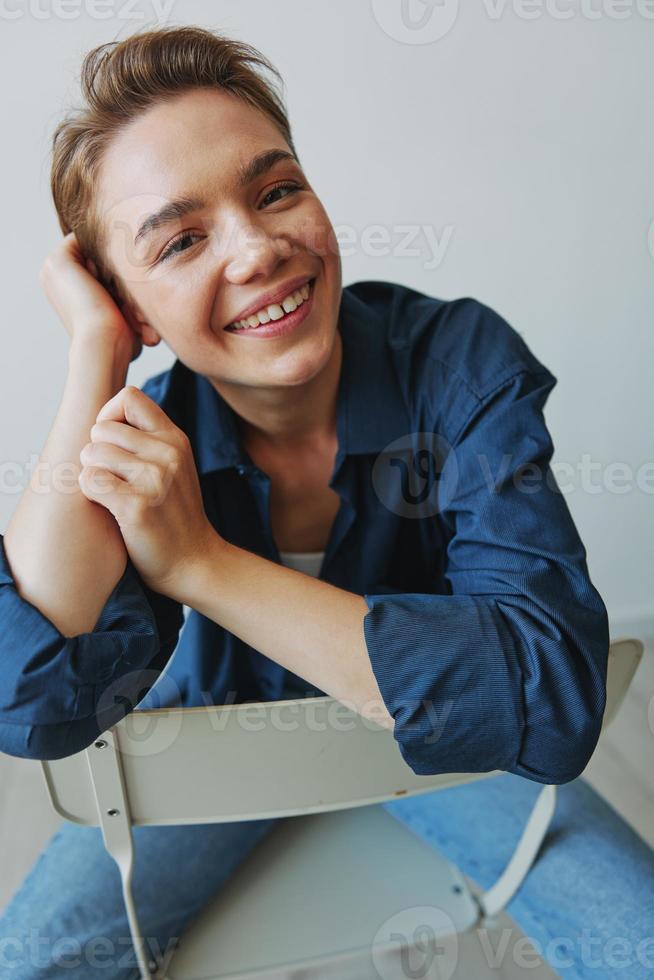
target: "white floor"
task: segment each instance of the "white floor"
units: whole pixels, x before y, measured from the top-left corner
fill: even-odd
[[[630,635],[639,635],[647,644],[645,655],[618,716],[603,736],[583,775],[654,849],[654,767],[652,763],[654,738],[654,637],[631,631]],[[0,754],[0,915],[49,837],[61,823],[60,819],[49,807],[39,763]],[[490,934],[480,930],[461,937],[459,965],[453,980],[486,976],[484,965],[502,938],[502,929],[512,928],[511,940],[503,959],[503,968],[487,972],[497,980],[513,980],[525,976],[538,980],[556,976],[547,966],[523,968],[516,966],[511,952],[514,945],[523,935],[507,915],[498,920],[498,930]]]

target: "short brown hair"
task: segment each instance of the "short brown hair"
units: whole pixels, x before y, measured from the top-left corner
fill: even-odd
[[[280,131],[293,154],[298,159],[283,98],[258,69],[269,71],[284,89],[281,75],[263,54],[248,44],[231,39],[213,30],[194,26],[169,26],[134,33],[125,39],[103,44],[86,53],[81,70],[81,88],[86,104],[73,110],[58,124],[52,139],[51,190],[61,229],[64,234],[74,231],[83,254],[96,263],[100,280],[107,286],[112,286],[113,274],[109,267],[98,214],[95,209],[95,187],[104,152],[117,131],[145,110],[173,95],[195,87],[219,88],[235,95],[267,115]]]

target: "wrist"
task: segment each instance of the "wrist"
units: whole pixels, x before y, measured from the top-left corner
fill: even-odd
[[[103,374],[110,379],[112,387],[117,391],[125,386],[130,361],[114,342],[109,338],[85,335],[73,338],[68,353],[68,362],[70,371],[82,370],[87,377],[90,371],[96,375]]]
[[[224,568],[229,556],[229,551],[234,548],[218,534],[213,525],[209,525],[208,531],[203,537],[202,544],[195,554],[182,563],[176,573],[174,583],[168,594],[183,604],[195,609],[203,607],[206,594],[214,591],[218,576]]]

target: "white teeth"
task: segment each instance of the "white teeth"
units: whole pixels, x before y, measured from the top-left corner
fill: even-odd
[[[308,298],[310,291],[309,283],[304,285],[281,301],[281,304],[272,304],[253,314],[243,320],[237,321],[230,326],[236,329],[247,329],[263,324],[281,319],[285,314],[293,311]]]
[[[284,311],[280,305],[276,304],[273,304],[266,309],[273,321],[278,320],[284,316]]]

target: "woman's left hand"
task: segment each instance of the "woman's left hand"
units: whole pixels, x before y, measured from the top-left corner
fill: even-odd
[[[160,406],[135,386],[125,386],[102,407],[91,430],[91,442],[84,446],[80,454],[82,468],[79,478],[80,488],[87,498],[106,507],[117,521],[131,561],[146,585],[157,592],[182,601],[186,591],[184,580],[194,569],[211,544],[222,541],[206,515],[191,445],[187,435],[173,423]]]

